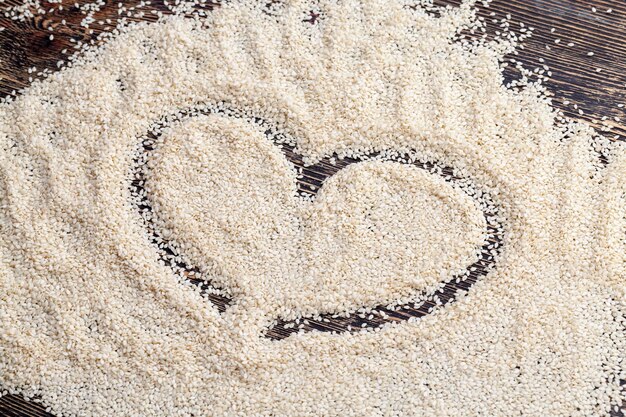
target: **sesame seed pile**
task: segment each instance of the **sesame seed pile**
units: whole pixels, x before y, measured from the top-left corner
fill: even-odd
[[[396,0],[292,0],[268,3],[233,0],[202,17],[168,16],[156,23],[121,26],[102,46],[84,49],[70,65],[0,105],[0,394],[14,393],[43,402],[56,416],[606,416],[626,399],[619,381],[626,379],[626,146],[607,139],[586,125],[562,118],[551,106],[544,87],[520,67],[520,80],[503,85],[504,56],[515,50],[519,38],[506,31],[495,38],[465,35],[484,32],[471,0],[451,9]],[[479,281],[422,317],[351,332],[298,332],[279,341],[263,336],[278,320],[295,320],[327,313],[340,315],[434,296],[445,281],[463,281],[486,249],[495,260]],[[302,168],[293,162],[293,152],[306,164],[357,160],[317,185],[303,186]],[[197,286],[187,283],[189,274],[203,280],[231,302],[218,309]]]

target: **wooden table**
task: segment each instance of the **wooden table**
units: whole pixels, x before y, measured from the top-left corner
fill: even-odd
[[[481,7],[480,13],[486,20],[492,33],[497,30],[499,23],[492,23],[492,19],[501,19],[508,15],[512,17],[512,27],[517,31],[521,23],[535,29],[533,37],[525,41],[525,45],[514,58],[529,68],[548,66],[553,76],[546,85],[553,94],[553,104],[569,118],[584,120],[599,129],[602,125],[602,116],[608,117],[606,123],[613,127],[606,135],[614,140],[624,140],[626,136],[626,0],[495,0],[489,8]],[[49,13],[39,14],[32,8],[34,16],[23,20],[16,20],[7,15],[0,18],[0,66],[0,95],[16,95],[44,70],[51,72],[58,69],[58,64],[74,51],[75,41],[89,42],[102,32],[110,29],[118,17],[118,1],[105,1],[100,10],[93,13],[94,21],[88,29],[80,25],[89,12],[83,7],[77,7],[74,1],[63,2],[64,9],[60,11],[59,4],[41,0],[41,6]],[[9,395],[0,399],[0,416],[28,417],[37,416],[50,416],[41,405],[27,402],[18,397]],[[151,4],[137,9],[145,12],[143,17],[128,20],[157,20],[152,10],[169,12],[163,0],[153,0]],[[21,1],[5,0],[0,6],[0,10],[19,5]],[[436,0],[436,4],[458,5],[461,0]],[[140,1],[123,1],[128,9],[138,6]],[[625,416],[625,405],[620,412],[612,412],[611,416]],[[509,78],[514,77],[513,71],[507,70],[504,75]],[[79,6],[89,4],[84,1],[77,1]],[[214,6],[207,3],[206,10]],[[109,18],[113,24],[106,23]]]

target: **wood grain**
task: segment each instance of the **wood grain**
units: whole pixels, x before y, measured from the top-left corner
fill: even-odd
[[[500,20],[510,14],[513,29],[521,29],[520,22],[535,29],[533,37],[527,40],[514,58],[530,68],[545,65],[550,67],[552,78],[545,84],[553,94],[553,105],[570,118],[584,120],[600,129],[602,116],[606,116],[613,130],[607,136],[622,141],[626,135],[626,107],[620,109],[619,104],[626,104],[626,2],[621,0],[496,0],[488,7],[481,7],[479,13],[489,24],[489,33],[497,32]],[[43,72],[53,72],[75,51],[76,41],[96,43],[98,35],[111,29],[118,18],[126,13],[118,14],[118,2],[106,1],[104,6],[92,15],[94,21],[88,29],[80,25],[89,12],[82,7],[86,2],[67,4],[60,11],[59,4],[42,1],[42,6],[49,13],[39,14],[34,9],[34,16],[23,20],[13,19],[8,14],[0,19],[0,95],[17,95],[35,79],[44,77]],[[40,417],[51,416],[42,405],[11,395],[0,398],[0,416]],[[145,13],[140,17],[129,17],[129,21],[155,21],[157,17],[152,11],[158,11],[165,14],[170,12],[163,0],[140,7],[140,1],[123,1],[127,11]],[[344,322],[316,323],[315,328],[342,330],[348,325]],[[310,172],[311,179],[318,182],[327,175],[322,167],[319,172],[314,170]],[[0,4],[0,10],[19,5],[20,1],[8,0]],[[438,0],[435,4],[457,6],[460,0]],[[399,318],[419,312],[409,309],[398,312]],[[510,80],[518,75],[512,70],[505,70],[505,79]],[[611,416],[624,416],[626,408],[622,407],[622,411],[612,412]],[[208,1],[204,8],[209,10],[216,6]],[[356,326],[361,322],[356,320],[352,324]]]

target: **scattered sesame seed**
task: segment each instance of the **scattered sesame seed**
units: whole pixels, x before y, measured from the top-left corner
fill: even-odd
[[[297,416],[462,415],[601,416],[623,400],[626,145],[559,114],[550,105],[551,93],[515,58],[508,14],[497,46],[485,38],[463,40],[462,48],[440,33],[458,33],[464,27],[482,36],[484,25],[471,6],[441,11],[444,19],[404,8],[405,1],[362,0],[355,20],[354,2],[319,2],[324,5],[324,25],[313,27],[302,19],[302,2],[226,1],[206,20],[182,16],[191,12],[189,2],[162,2],[173,14],[152,25],[121,25],[103,49],[73,39],[78,56],[56,73],[29,68],[27,73],[49,77],[0,106],[0,366],[3,391],[39,397],[49,410],[59,415],[129,416],[254,415]],[[379,324],[351,322],[339,334],[311,332],[316,322],[339,322],[360,316]],[[523,74],[509,88],[501,86],[503,60]],[[395,322],[405,304],[434,314]],[[266,337],[282,319],[294,333],[283,341]],[[442,293],[448,282],[467,288],[448,302]],[[327,30],[329,47],[320,48],[310,30]],[[317,164],[334,173],[323,180],[309,174]],[[220,310],[210,300],[221,297],[234,302]],[[77,3],[88,26],[96,15]],[[535,70],[539,81],[552,73],[543,65]],[[119,2],[120,17],[136,10]],[[483,276],[483,255],[494,261]]]

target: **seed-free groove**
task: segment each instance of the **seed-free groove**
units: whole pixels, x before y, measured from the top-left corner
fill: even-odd
[[[157,146],[163,128],[172,123],[192,117],[214,113],[249,120],[262,130],[267,138],[280,148],[285,156],[298,170],[297,187],[298,195],[305,198],[314,198],[326,179],[348,166],[367,160],[391,160],[416,166],[453,183],[469,180],[455,175],[454,168],[439,165],[434,162],[414,160],[403,154],[385,157],[379,151],[360,158],[329,156],[312,165],[305,165],[302,156],[293,144],[293,139],[282,133],[277,133],[275,127],[268,121],[221,103],[217,108],[200,105],[160,118],[140,140],[139,155],[135,158],[130,189],[135,208],[140,212],[149,237],[156,248],[160,260],[171,268],[173,272],[187,282],[200,287],[202,294],[223,313],[233,301],[226,289],[215,287],[207,276],[185,256],[175,243],[160,233],[153,219],[154,215],[149,196],[144,187],[149,170],[144,165],[150,154]],[[300,331],[354,332],[421,317],[452,302],[459,291],[468,291],[476,281],[487,274],[495,265],[497,256],[502,249],[503,226],[497,221],[497,209],[487,192],[481,195],[483,212],[487,226],[487,238],[481,248],[480,258],[466,268],[466,272],[441,283],[441,288],[431,293],[416,294],[416,302],[404,305],[388,305],[366,306],[353,313],[335,312],[288,321],[280,319],[266,331],[265,336],[278,341]]]

